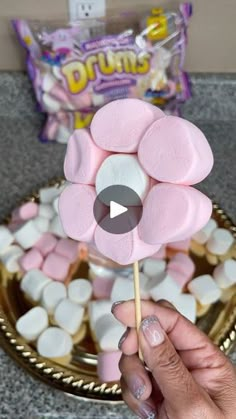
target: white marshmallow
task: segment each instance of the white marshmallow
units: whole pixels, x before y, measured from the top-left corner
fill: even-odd
[[[51,222],[49,227],[49,231],[57,236],[61,238],[65,238],[67,237],[66,233],[65,233],[60,219],[58,215],[56,215]]]
[[[192,236],[192,239],[196,241],[197,243],[201,244],[205,244],[209,239],[214,230],[217,228],[217,222],[213,219],[211,218],[205,226],[199,231]]]
[[[4,252],[13,242],[14,241],[14,237],[8,228],[2,225],[0,227],[0,254]]]
[[[41,188],[39,192],[40,202],[44,204],[48,204],[52,203],[55,198],[60,195],[60,194],[64,188],[64,185],[63,185],[59,187],[51,186],[53,187],[49,187]]]
[[[67,291],[66,287],[63,283],[56,281],[54,281],[49,283],[49,284],[45,286],[42,292],[41,302],[42,306],[46,309],[49,314],[53,314],[56,307],[59,303],[59,302],[67,297]]]
[[[25,249],[30,249],[28,248],[33,247],[36,242],[41,238],[42,234],[37,228],[35,222],[34,224],[34,219],[28,221],[24,224],[17,230],[15,231],[14,236],[15,234],[15,239],[19,244],[19,245]]]
[[[236,261],[232,259],[230,259],[225,261],[219,265],[214,269],[213,276],[216,282],[220,288],[224,289],[230,287],[235,284],[236,284]]]
[[[61,106],[60,102],[53,98],[50,94],[46,93],[45,92],[42,96],[42,101],[45,108],[49,113],[54,113],[58,112],[61,108]]]
[[[157,301],[161,299],[164,299],[170,302],[174,301],[180,294],[181,292],[181,288],[179,284],[178,285],[176,281],[173,280],[171,276],[166,273],[165,273],[161,276],[163,277],[158,277],[156,284],[150,289],[150,294],[151,298],[155,301]]]
[[[54,212],[57,214],[59,213],[59,197],[56,197],[53,202],[53,206],[52,204]]]
[[[25,314],[18,319],[16,323],[16,329],[21,336],[28,341],[32,341],[36,340],[41,333],[48,327],[48,317],[47,313],[45,309],[41,307],[35,307],[31,309]]]
[[[113,315],[109,313],[101,317],[96,323],[95,327],[95,331],[96,337],[100,347],[104,351],[110,351],[117,350],[119,341],[126,329],[126,327],[116,320]]]
[[[71,135],[71,131],[66,127],[62,125],[60,125],[57,132],[56,138],[57,142],[58,142],[62,144],[67,144],[69,139]]]
[[[175,298],[172,302],[173,304],[180,313],[194,324],[196,321],[196,317],[197,309],[196,300],[194,296],[190,294],[181,294]]]
[[[150,186],[149,181],[149,177],[143,169],[140,164],[136,156],[127,154],[113,154],[105,159],[99,169],[96,176],[96,190],[97,194],[98,194],[107,187],[115,185],[123,185],[128,187],[135,191],[142,201],[146,196]],[[137,205],[136,202],[129,201],[129,197],[126,196],[122,205]]]
[[[44,357],[51,358],[56,358],[63,357],[71,353],[73,346],[73,342],[71,336],[65,331],[57,327],[49,327],[41,334],[37,342],[37,350],[39,354]]]
[[[142,299],[149,299],[150,294],[149,296],[148,286],[150,282],[150,278],[148,276],[141,272],[139,272],[139,279],[140,295]],[[134,290],[134,282],[133,274],[132,274],[127,278],[131,280],[132,280],[132,285]],[[117,301],[119,301],[118,299]]]
[[[205,305],[210,304],[215,302],[220,299],[221,294],[221,290],[210,275],[203,275],[193,279],[188,285],[188,289],[202,305]]]
[[[79,329],[82,323],[84,314],[84,308],[68,299],[63,299],[57,306],[54,313],[54,317],[56,322],[62,329],[66,330],[69,334],[74,335]]]
[[[39,216],[37,216],[33,221],[36,227],[39,231],[39,232],[44,233],[48,231],[49,229],[49,220],[47,218]]]
[[[133,280],[130,278],[117,277],[114,282],[111,293],[111,297],[110,297],[112,302],[134,299],[134,287]]]
[[[91,283],[91,282],[86,279],[76,279],[72,281],[71,281],[68,287],[68,296],[70,300],[78,304],[85,305],[86,305],[91,298],[93,290]]]
[[[18,262],[21,256],[22,257],[24,254],[24,252],[19,246],[15,245],[10,245],[5,251],[5,252],[0,255],[0,258],[3,264],[7,270],[8,272],[12,273],[16,272],[20,270],[20,267]]]
[[[27,272],[22,279],[20,285],[21,290],[25,292],[31,299],[35,301],[39,301],[42,295],[43,290],[45,286],[49,284],[52,280],[46,276],[43,272],[37,269],[34,269]]]
[[[53,87],[57,82],[56,78],[51,74],[46,72],[42,79],[42,90],[47,93],[51,91]]]
[[[143,272],[149,277],[152,278],[161,274],[165,271],[166,267],[166,261],[162,260],[154,259],[148,259],[144,260],[143,268]]]
[[[111,312],[112,302],[109,300],[97,300],[95,301],[90,301],[88,306],[89,320],[91,330],[94,331],[96,323],[102,316]]]
[[[40,204],[39,207],[39,217],[43,217],[49,219],[47,220],[51,220],[55,215],[55,212],[51,205],[47,204]]]
[[[55,65],[54,65],[51,67],[52,71],[52,72],[54,76],[57,80],[61,80],[63,79],[63,75],[62,74],[59,66]]]
[[[98,107],[100,107],[104,105],[104,96],[100,94],[92,94],[92,102],[93,106]]]
[[[89,263],[89,265],[92,275],[93,273],[96,277],[100,277],[106,279],[114,279],[115,276],[114,271],[113,271],[102,266],[97,265],[92,263]]]
[[[234,241],[234,239],[232,235],[228,230],[222,228],[218,228],[213,231],[213,232],[206,245],[208,251],[214,254],[218,255],[222,255],[226,253],[227,253]]]

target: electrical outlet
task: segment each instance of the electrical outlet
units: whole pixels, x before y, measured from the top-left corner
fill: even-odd
[[[69,0],[69,6],[70,20],[72,21],[80,19],[98,18],[103,17],[105,16],[106,8],[106,0]]]

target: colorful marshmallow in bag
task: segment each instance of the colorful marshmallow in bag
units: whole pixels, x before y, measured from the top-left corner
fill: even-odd
[[[27,69],[34,88],[39,110],[48,114],[46,123],[40,134],[40,139],[45,142],[55,140],[60,143],[66,143],[75,129],[88,127],[96,110],[113,100],[127,98],[138,98],[163,108],[167,114],[179,115],[179,104],[191,97],[188,76],[183,69],[187,37],[187,31],[189,19],[192,13],[191,3],[182,3],[177,11],[170,11],[166,12],[161,9],[154,9],[144,18],[137,14],[131,13],[109,18],[81,20],[61,27],[54,23],[37,22],[15,19],[13,25],[20,42],[27,51]]]

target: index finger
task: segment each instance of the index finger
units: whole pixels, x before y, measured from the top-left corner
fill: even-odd
[[[177,311],[156,303],[148,301],[142,301],[141,307],[142,313],[142,319],[148,316],[155,315],[158,319],[162,327],[168,335],[173,344],[178,351],[197,349],[202,349],[209,345],[212,349],[216,349],[206,335],[187,319],[184,317]],[[133,300],[129,300],[121,303],[114,306],[112,311],[114,315],[120,322],[129,327],[135,327],[135,305]]]

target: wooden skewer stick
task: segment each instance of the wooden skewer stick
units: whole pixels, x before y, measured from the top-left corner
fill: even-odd
[[[133,265],[134,279],[135,302],[135,307],[136,323],[136,327],[138,338],[139,340],[139,335],[141,320],[142,322],[141,307],[140,289],[139,272],[139,264],[137,260]],[[141,361],[143,361],[143,357],[140,348],[139,349],[139,357]]]

